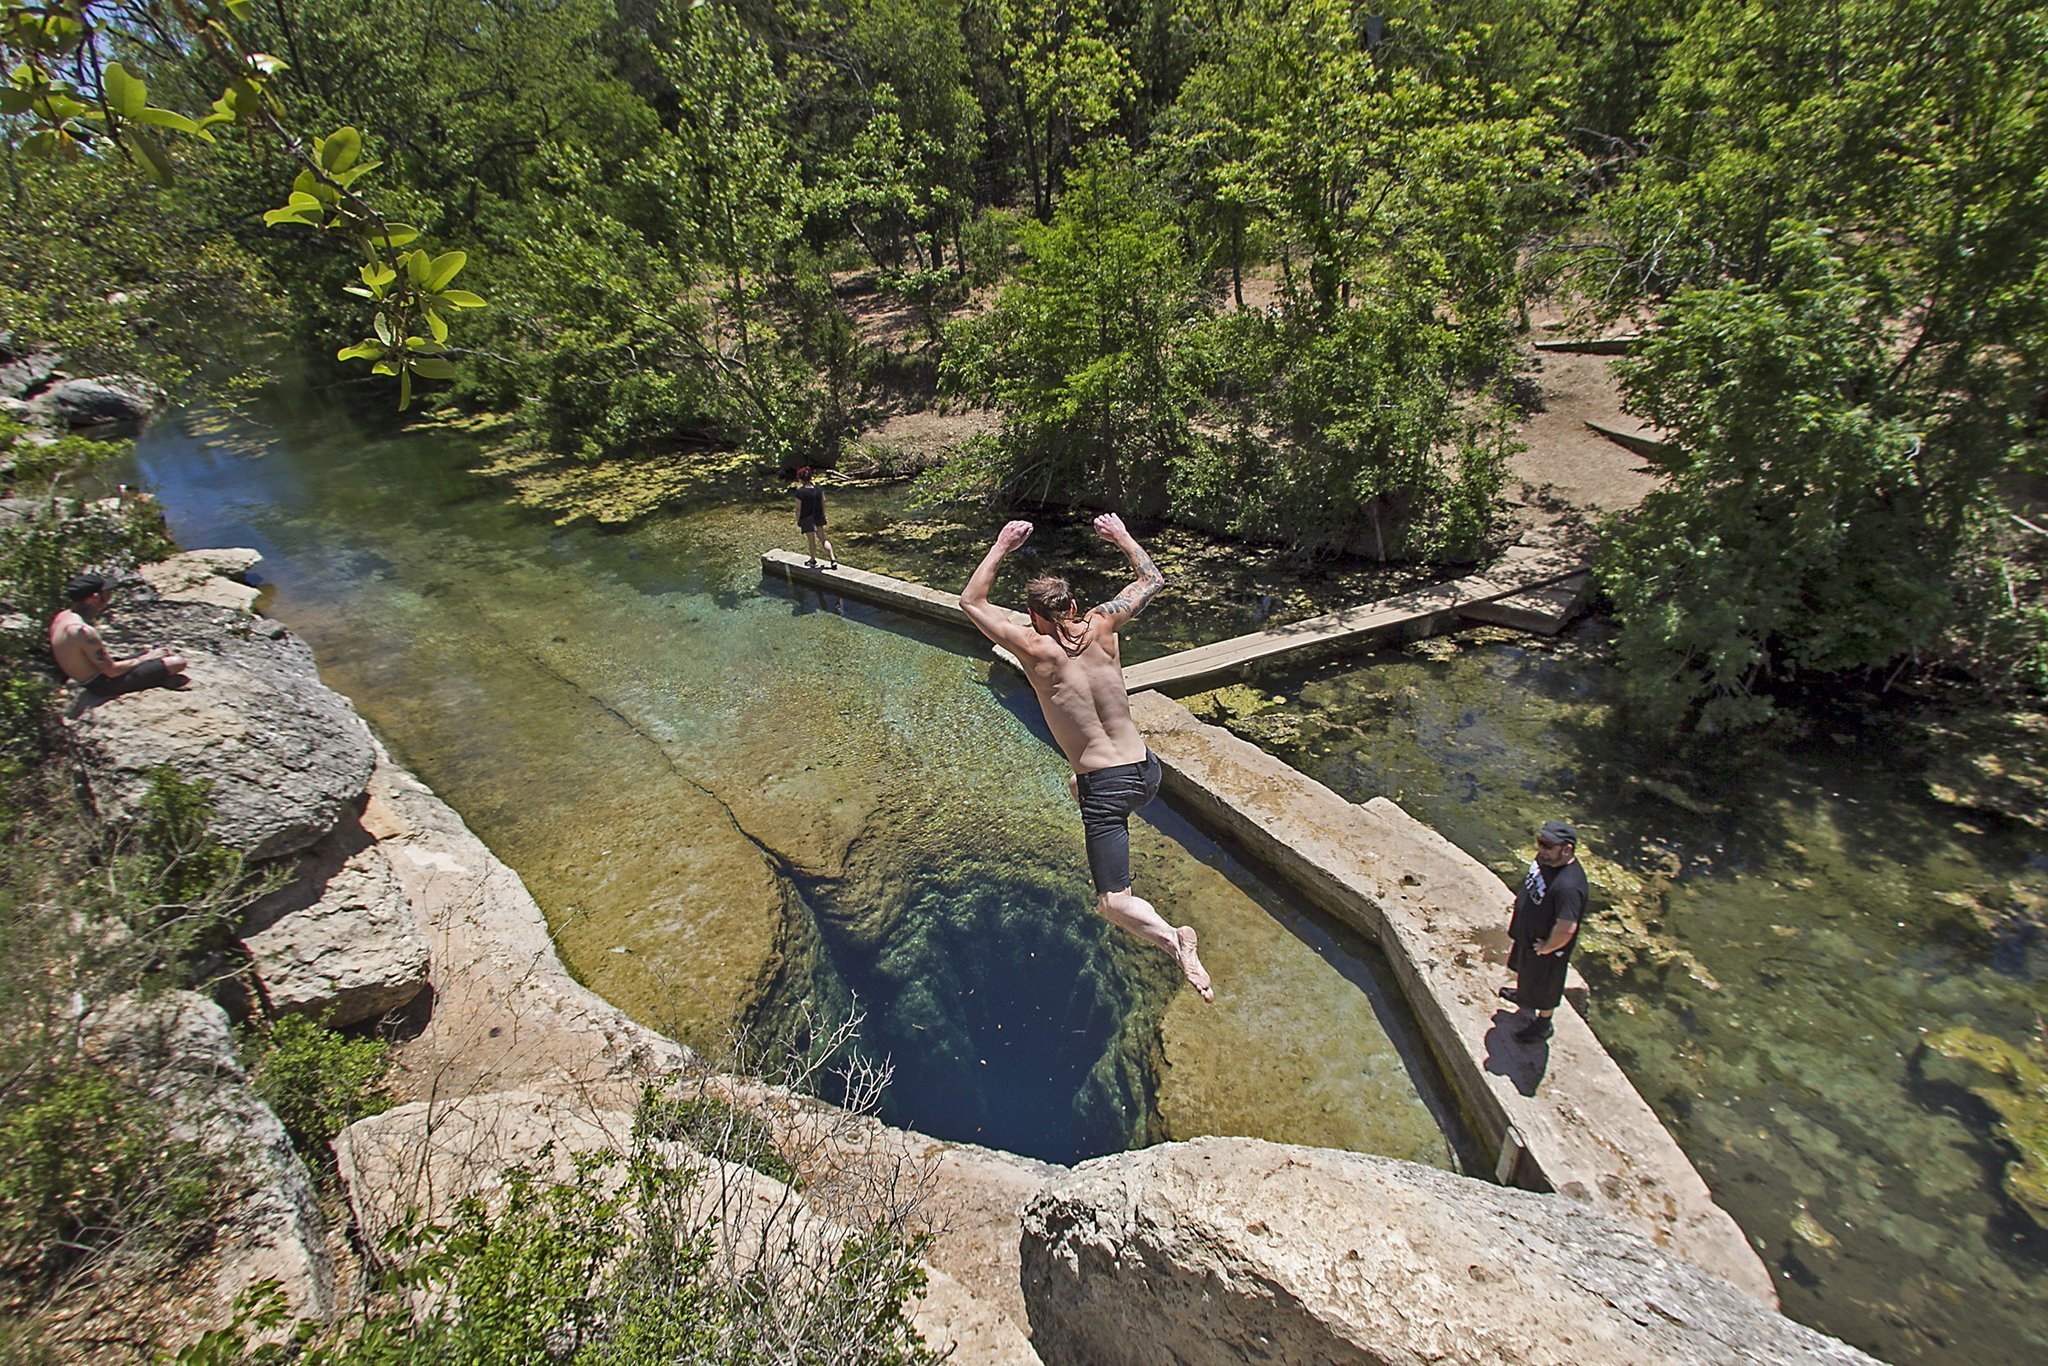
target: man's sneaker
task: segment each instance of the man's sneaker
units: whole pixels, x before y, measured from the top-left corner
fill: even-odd
[[[1517,1006],[1521,1005],[1521,997],[1518,988],[1511,986],[1506,986],[1499,989],[1498,994],[1501,999]]]
[[[1555,1033],[1551,1018],[1547,1016],[1539,1016],[1514,1031],[1514,1037],[1519,1041],[1526,1043],[1534,1043],[1549,1039]]]

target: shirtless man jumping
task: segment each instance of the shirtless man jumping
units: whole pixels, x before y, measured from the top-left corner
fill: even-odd
[[[49,642],[53,656],[67,678],[83,685],[85,692],[93,697],[106,698],[156,687],[183,687],[189,680],[184,677],[186,661],[166,648],[156,648],[124,660],[114,660],[93,623],[105,612],[111,601],[113,583],[103,575],[88,573],[73,577],[66,590],[71,607],[56,614],[50,625]]]
[[[1021,519],[1007,523],[960,595],[962,610],[983,634],[1012,653],[1024,667],[1054,737],[1074,769],[1069,784],[1082,814],[1090,872],[1098,895],[1097,910],[1116,925],[1172,955],[1185,976],[1206,1002],[1214,1000],[1210,981],[1197,956],[1197,934],[1191,926],[1172,927],[1148,902],[1132,894],[1128,816],[1151,800],[1160,784],[1160,767],[1133,723],[1122,673],[1118,633],[1164,585],[1164,577],[1113,512],[1094,519],[1095,531],[1124,551],[1139,577],[1117,597],[1082,614],[1065,579],[1045,574],[1027,582],[1028,629],[987,600],[1001,560],[1030,537],[1034,525]]]

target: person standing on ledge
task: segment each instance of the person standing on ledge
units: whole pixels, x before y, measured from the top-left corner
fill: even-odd
[[[799,529],[806,535],[809,555],[806,567],[817,568],[821,546],[831,569],[838,569],[836,555],[825,534],[826,520],[823,491],[813,483],[813,470],[807,466],[798,470],[800,485],[796,491]]]
[[[1576,857],[1576,831],[1569,823],[1555,819],[1543,825],[1537,833],[1537,851],[1511,908],[1509,968],[1517,974],[1516,985],[1500,988],[1500,997],[1534,1014],[1513,1032],[1516,1039],[1529,1044],[1548,1039],[1553,1033],[1552,1015],[1562,998],[1567,965],[1588,900],[1588,881]]]
[[[103,615],[112,601],[113,581],[97,573],[83,573],[70,580],[66,594],[72,606],[55,614],[49,629],[49,643],[53,657],[67,679],[83,685],[84,692],[96,698],[107,698],[157,687],[185,687],[190,681],[185,676],[186,660],[162,646],[124,660],[114,659],[93,623]]]
[[[1122,929],[1172,955],[1187,980],[1206,1001],[1214,1001],[1210,980],[1197,955],[1197,935],[1192,926],[1172,927],[1151,904],[1132,893],[1128,817],[1157,795],[1161,769],[1133,722],[1122,674],[1118,633],[1164,585],[1164,577],[1113,512],[1094,519],[1095,532],[1122,549],[1139,577],[1118,596],[1082,614],[1065,579],[1045,574],[1026,583],[1028,628],[988,601],[999,564],[1033,534],[1031,521],[1008,522],[960,595],[961,609],[984,635],[1017,657],[1034,689],[1051,732],[1073,769],[1069,786],[1080,808],[1097,911]]]

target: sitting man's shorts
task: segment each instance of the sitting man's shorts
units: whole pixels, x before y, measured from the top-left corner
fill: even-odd
[[[161,659],[153,659],[136,666],[120,676],[100,675],[82,685],[83,691],[95,697],[108,698],[141,691],[160,686],[172,686],[175,677]]]
[[[1132,887],[1128,817],[1156,797],[1161,779],[1161,767],[1156,757],[1148,751],[1143,762],[1113,766],[1075,776],[1091,875],[1098,894],[1122,891]]]

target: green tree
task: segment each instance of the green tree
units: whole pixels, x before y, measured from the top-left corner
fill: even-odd
[[[1707,703],[1715,723],[1756,719],[1769,709],[1758,689],[1774,675],[1883,666],[1929,646],[1965,609],[1984,541],[1964,529],[1983,522],[2005,474],[2041,467],[2048,399],[2048,243],[2048,121],[2035,94],[2048,49],[2037,6],[1986,0],[1952,7],[1919,0],[1852,0],[1820,10],[1732,0],[1706,0],[1668,57],[1655,104],[1643,122],[1651,150],[1600,206],[1601,241],[1585,255],[1587,288],[1612,308],[1655,307],[1673,341],[1655,344],[1629,388],[1634,410],[1670,427],[1684,453],[1674,459],[1672,497],[1646,509],[1645,530],[1622,537],[1607,572],[1620,591],[1641,687]],[[1672,573],[1672,556],[1755,541],[1751,576],[1725,577],[1694,613],[1676,613],[1652,586]],[[1703,492],[1752,460],[1766,510],[1803,496],[1820,500],[1751,526],[1742,500]],[[1754,374],[1754,393],[1728,394],[1727,374]]]
[[[1195,325],[1203,314],[1200,289],[1174,217],[1127,163],[1118,144],[1106,143],[1077,170],[1050,224],[1026,224],[1023,265],[987,314],[955,325],[942,376],[959,393],[1002,410],[1002,431],[926,483],[928,494],[987,492],[997,500],[1094,501],[1142,513],[1161,510],[1168,465],[1192,446],[1191,423],[1205,380]]]
[[[1064,170],[1082,142],[1114,122],[1137,93],[1137,77],[1113,28],[1104,0],[971,0],[976,22],[990,45],[991,68],[1001,93],[1007,127],[1023,152],[1034,211],[1041,221],[1049,220]]]
[[[1470,556],[1487,530],[1505,459],[1501,398],[1517,316],[1533,280],[1526,245],[1565,197],[1558,179],[1576,164],[1543,100],[1504,96],[1482,80],[1476,38],[1452,35],[1422,64],[1399,56],[1401,25],[1387,24],[1375,49],[1360,16],[1341,3],[1284,4],[1261,0],[1235,10],[1213,56],[1186,78],[1179,101],[1160,121],[1150,163],[1187,197],[1210,236],[1209,259],[1228,259],[1238,311],[1209,332],[1217,384],[1212,426],[1229,432],[1184,466],[1175,505],[1208,524],[1321,552],[1358,551],[1378,556]],[[1262,317],[1243,312],[1242,274],[1251,242],[1278,256],[1280,295]]]
[[[392,220],[357,186],[382,163],[366,158],[360,132],[346,125],[322,136],[307,136],[290,120],[277,88],[283,60],[253,45],[247,25],[253,0],[157,4],[156,0],[77,0],[48,7],[7,0],[0,4],[0,56],[11,69],[0,91],[0,114],[9,115],[10,145],[38,155],[77,158],[91,150],[118,149],[162,188],[176,181],[176,160],[161,140],[160,130],[212,144],[216,128],[254,128],[297,170],[285,202],[262,216],[265,224],[310,226],[347,245],[365,261],[351,291],[375,301],[373,333],[339,355],[370,362],[373,372],[397,378],[401,409],[409,404],[413,377],[447,378],[454,368],[443,356],[449,310],[481,306],[480,297],[448,287],[465,254],[397,250],[420,237],[417,228]],[[147,62],[182,73],[198,86],[195,108],[217,89],[209,109],[196,118],[158,103],[145,69]]]
[[[1751,724],[1771,711],[1764,683],[1793,671],[1833,672],[1882,664],[1933,638],[1951,606],[1946,576],[1986,495],[1987,453],[1979,441],[1887,380],[1896,363],[1898,336],[1883,308],[1855,278],[1827,232],[1788,228],[1777,243],[1772,281],[1684,290],[1641,354],[1623,366],[1624,388],[1633,406],[1671,434],[1672,449],[1657,461],[1670,479],[1610,541],[1601,575],[1623,621],[1617,654],[1648,702],[1677,715],[1695,701],[1709,730]]]

